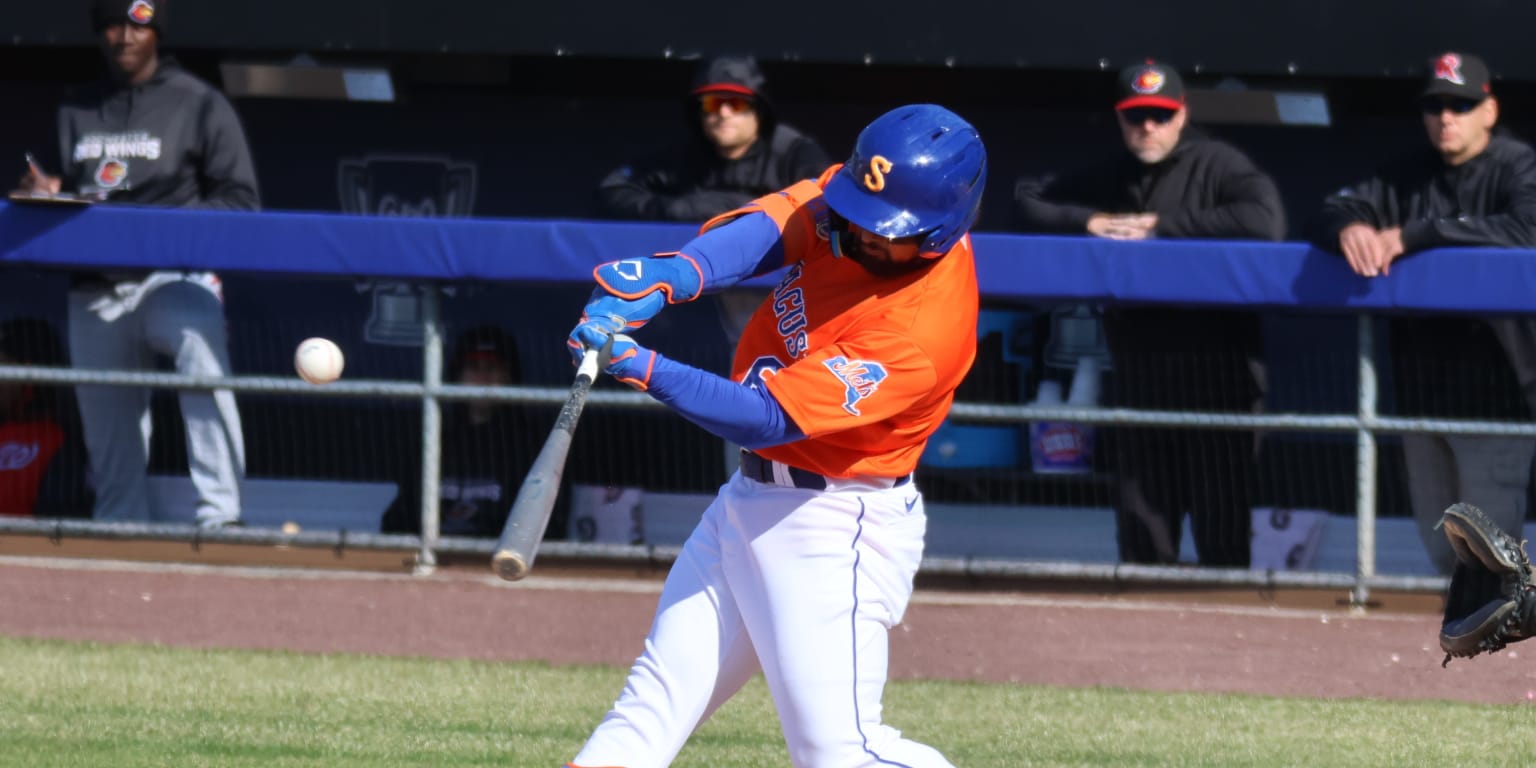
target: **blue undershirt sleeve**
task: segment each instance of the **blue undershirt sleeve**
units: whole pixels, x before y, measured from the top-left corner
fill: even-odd
[[[680,251],[694,259],[703,272],[703,293],[712,293],[751,277],[777,270],[784,262],[783,241],[777,225],[764,213],[749,213],[695,237],[684,246]]]
[[[648,394],[704,429],[731,442],[749,449],[761,449],[802,439],[805,435],[766,388],[740,384],[714,374],[668,359],[658,353],[648,384]]]

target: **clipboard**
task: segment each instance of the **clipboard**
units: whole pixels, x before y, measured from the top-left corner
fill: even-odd
[[[73,207],[89,206],[95,202],[94,200],[71,193],[28,192],[14,191],[8,194],[7,199],[11,202],[20,204]]]

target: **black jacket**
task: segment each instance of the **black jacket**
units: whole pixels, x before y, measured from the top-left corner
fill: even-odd
[[[1032,231],[1083,234],[1092,213],[1157,213],[1156,237],[1281,240],[1286,230],[1283,206],[1275,183],[1235,147],[1188,131],[1164,161],[1149,165],[1122,150],[1113,161],[1071,175],[1020,180],[1015,187],[1016,211],[1024,229]],[[1257,315],[1243,310],[1154,307],[1109,307],[1104,314],[1104,329],[1115,369],[1106,388],[1114,404],[1134,407],[1247,411],[1262,394],[1250,362],[1262,354],[1262,337]]]
[[[1449,166],[1430,148],[1401,157],[1379,169],[1374,177],[1333,194],[1324,201],[1324,247],[1338,251],[1338,232],[1353,221],[1379,228],[1401,227],[1405,253],[1446,246],[1536,247],[1536,153],[1529,145],[1504,135],[1495,135],[1483,152],[1460,166]],[[1536,412],[1536,318],[1528,316],[1497,317],[1402,315],[1391,318],[1390,330],[1393,412],[1411,416],[1529,420]]]
[[[110,201],[148,205],[253,210],[260,206],[253,162],[243,129],[229,101],[219,91],[180,68],[174,61],[163,56],[154,77],[139,85],[123,85],[104,80],[85,88],[59,106],[58,119],[61,176],[66,190],[88,195],[110,195]]]
[[[766,80],[753,57],[721,56],[703,62],[696,68],[690,93],[680,104],[686,129],[678,143],[639,163],[621,167],[604,178],[598,188],[599,205],[606,216],[630,219],[701,222],[807,178],[815,178],[833,163],[815,140],[778,120],[773,102],[764,89]],[[752,94],[760,127],[758,139],[738,160],[722,159],[703,131],[697,94],[714,88]]]
[[[722,159],[704,139],[698,138],[638,165],[621,167],[608,175],[600,184],[599,197],[605,214],[619,218],[701,222],[799,181],[817,176],[833,163],[817,143],[789,125],[776,124],[766,138],[760,138],[737,160]]]
[[[1400,227],[1406,253],[1441,246],[1485,246],[1536,247],[1536,152],[1527,144],[1506,136],[1494,135],[1485,151],[1460,166],[1447,166],[1438,153],[1429,148],[1400,158],[1378,170],[1374,177],[1329,196],[1324,203],[1325,243],[1331,250],[1338,250],[1338,232],[1352,222],[1364,222],[1378,229]]]
[[[1187,131],[1179,143],[1164,161],[1149,165],[1122,150],[1113,161],[1077,173],[1020,179],[1015,186],[1015,210],[1021,227],[1027,231],[1082,234],[1092,213],[1157,213],[1156,237],[1281,240],[1286,230],[1284,211],[1277,187],[1246,155],[1228,144]]]

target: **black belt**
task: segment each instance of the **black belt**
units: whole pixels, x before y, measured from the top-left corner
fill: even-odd
[[[775,476],[773,467],[775,463],[747,450],[741,450],[740,472],[746,477],[768,484],[779,484],[778,480]],[[810,490],[826,490],[828,486],[828,478],[813,472],[789,465],[785,465],[790,480],[794,487]],[[892,487],[898,487],[911,481],[911,474],[892,479]]]

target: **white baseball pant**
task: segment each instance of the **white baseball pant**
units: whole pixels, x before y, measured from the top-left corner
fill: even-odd
[[[620,697],[570,765],[662,768],[670,764],[694,729],[761,669],[773,698],[792,762],[798,768],[862,768],[868,766],[950,767],[943,755],[883,724],[881,699],[887,678],[889,629],[898,623],[906,609],[921,556],[926,525],[921,495],[911,483],[889,488],[890,481],[832,481],[826,491],[792,487],[786,472],[776,471],[780,484],[768,484],[734,474],[704,514],[669,573],[652,627]]]
[[[72,289],[69,298],[69,341],[73,367],[84,369],[151,369],[156,353],[173,358],[177,373],[201,376],[223,376],[230,371],[225,320],[217,278],[209,273],[154,272],[147,280]],[[112,521],[151,521],[159,516],[149,508],[146,476],[151,430],[149,389],[81,384],[76,391],[96,492],[94,519]],[[244,476],[245,458],[241,421],[232,392],[183,390],[178,397],[186,431],[189,473],[200,497],[196,513],[199,524],[208,526],[240,520],[240,484]]]

